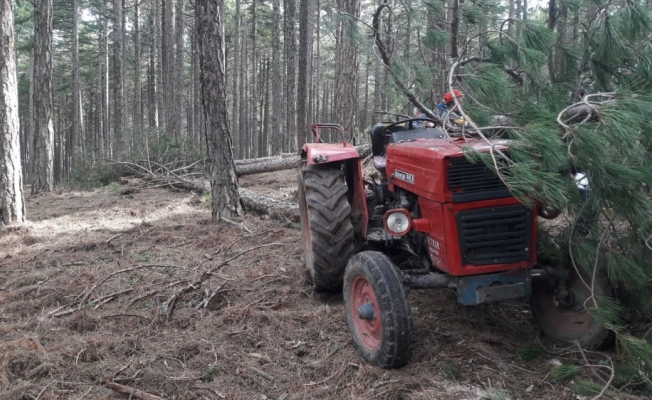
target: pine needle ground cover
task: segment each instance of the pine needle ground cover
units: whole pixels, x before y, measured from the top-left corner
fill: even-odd
[[[539,334],[527,301],[468,307],[458,305],[453,291],[414,290],[410,295],[417,345],[410,364],[399,370],[386,371],[366,364],[356,351],[347,328],[341,296],[318,296],[304,271],[300,231],[254,214],[239,220],[253,231],[253,235],[233,225],[210,223],[210,210],[200,197],[185,191],[143,187],[143,182],[130,179],[130,184],[117,184],[91,191],[62,191],[28,198],[31,219],[24,227],[3,230],[0,236],[0,399],[40,398],[45,399],[104,399],[118,396],[103,383],[107,379],[163,398],[190,399],[260,399],[344,398],[377,399],[494,399],[504,398],[547,399],[574,398],[574,378],[557,381],[551,376],[553,358],[572,363],[572,356],[541,354],[537,340]],[[242,177],[242,186],[283,199],[297,186],[295,170]],[[171,318],[164,316],[162,307],[174,293],[196,279],[200,272],[242,252],[200,288],[181,297]],[[539,348],[538,357],[521,357],[524,348]],[[140,189],[123,196],[114,186],[132,186]],[[204,307],[206,291],[221,288]],[[555,342],[540,338],[548,350],[555,350]],[[256,370],[274,378],[270,381]]]

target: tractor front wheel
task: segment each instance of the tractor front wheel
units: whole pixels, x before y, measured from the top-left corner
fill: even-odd
[[[595,307],[595,301],[593,297],[607,297],[611,295],[610,286],[606,276],[601,273],[596,274],[593,284],[593,292],[590,287],[592,280],[592,276],[581,276],[573,268],[569,272],[569,278],[564,287],[560,287],[545,281],[533,281],[531,301],[533,315],[545,333],[554,339],[571,344],[579,343],[583,348],[601,348],[613,343],[614,333],[600,325],[593,317],[587,308]]]
[[[348,201],[348,190],[345,180],[344,174],[339,165],[305,166],[305,161],[300,163],[298,189],[300,208],[301,227],[304,246],[305,265],[317,290],[340,291],[347,262],[354,253],[354,231],[350,216],[351,207]]]
[[[405,289],[394,265],[383,253],[364,251],[352,257],[348,264],[344,278],[344,300],[348,327],[353,337],[355,345],[362,357],[370,363],[383,368],[399,368],[409,361],[412,322]]]

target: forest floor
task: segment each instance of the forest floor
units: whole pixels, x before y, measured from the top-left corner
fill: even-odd
[[[238,220],[254,232],[250,233],[234,225],[211,223],[209,205],[197,194],[164,188],[144,189],[137,180],[130,182],[131,190],[117,184],[90,191],[60,191],[26,198],[29,223],[0,231],[0,399],[104,399],[127,398],[106,387],[107,380],[169,399],[331,399],[577,399],[571,383],[552,380],[550,370],[565,359],[547,354],[527,363],[519,357],[518,350],[556,346],[541,337],[526,300],[467,308],[456,303],[454,292],[415,290],[410,293],[414,322],[413,356],[407,367],[386,371],[367,364],[358,356],[346,325],[341,294],[318,294],[312,289],[303,267],[299,229],[252,213]],[[240,178],[241,186],[286,199],[296,198],[296,176],[293,170]],[[172,306],[171,297],[181,290],[188,291]]]

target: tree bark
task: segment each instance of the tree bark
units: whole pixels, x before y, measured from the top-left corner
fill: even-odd
[[[73,107],[71,139],[69,158],[71,166],[75,166],[78,149],[81,141],[81,93],[80,82],[79,59],[79,0],[74,0],[73,5],[72,47],[73,81],[73,92],[72,99]]]
[[[335,122],[341,125],[345,131],[352,135],[355,129],[355,114],[357,107],[357,85],[356,85],[358,69],[357,60],[357,52],[353,38],[354,26],[356,22],[353,18],[358,18],[360,11],[360,0],[338,0],[338,9],[352,16],[353,17],[341,16],[337,38],[337,49],[335,74],[336,78],[335,89]]]
[[[125,119],[124,115],[125,109],[124,80],[124,43],[122,39],[124,30],[123,19],[123,7],[122,0],[114,0],[114,61],[114,82],[113,86],[114,90],[114,126],[115,154],[118,159],[122,159],[126,153],[125,128]]]
[[[34,99],[34,125],[35,129],[34,140],[34,177],[32,187],[32,195],[45,191],[52,191],[54,187],[54,157],[53,150],[54,144],[52,82],[52,0],[34,0],[34,25],[35,29],[34,60],[34,76],[35,82]]]
[[[451,2],[451,39],[451,51],[450,53],[452,58],[459,58],[458,43],[459,29],[460,25],[459,10],[459,6],[460,0],[450,0]]]
[[[313,45],[314,21],[315,7],[316,5],[315,0],[302,0],[300,11],[300,35],[299,58],[297,98],[297,129],[296,127],[297,147],[299,152],[306,141],[306,136],[310,130],[309,126],[308,115],[309,89],[311,80]]]
[[[283,108],[283,102],[279,101],[282,96],[282,85],[280,63],[280,0],[272,0],[272,92],[272,111],[271,116],[272,154],[276,155],[281,153],[283,149],[282,122]]]
[[[257,69],[258,65],[257,50],[257,27],[256,2],[252,0],[251,7],[252,22],[251,27],[251,41],[252,45],[251,56],[251,63],[252,69],[250,91],[251,89],[251,94],[249,97],[250,121],[252,121],[250,134],[249,137],[249,153],[251,157],[259,157],[258,136],[260,134],[259,123],[262,119],[262,115],[257,115],[258,95],[257,79],[258,73]]]
[[[243,176],[248,175],[286,170],[296,168],[301,158],[298,154],[291,157],[287,157],[279,156],[271,158],[266,157],[258,159],[242,160],[236,161],[236,172],[238,176]],[[363,144],[365,145],[354,146],[361,159],[369,155],[371,151],[371,144]]]
[[[149,87],[148,92],[149,101],[148,108],[149,129],[158,129],[159,125],[159,109],[158,104],[160,87],[159,86],[159,77],[158,72],[159,68],[158,63],[159,58],[157,50],[158,34],[155,20],[157,11],[154,8],[157,4],[150,4],[149,26],[150,36],[149,50],[148,83]],[[156,0],[150,0],[150,3],[154,3]]]
[[[109,9],[108,5],[110,0],[105,0],[104,5],[104,14],[102,20],[102,31],[101,36],[102,46],[101,55],[102,58],[101,63],[102,67],[100,71],[100,76],[102,103],[102,138],[100,144],[100,155],[107,157],[112,158],[110,139],[110,132],[109,99],[109,59],[108,36],[108,29]]]
[[[134,122],[133,120],[135,138],[140,140],[142,135],[143,120],[142,105],[141,63],[140,11],[140,2],[143,0],[135,0],[134,3],[134,66],[134,115]]]
[[[210,166],[212,205],[212,216],[214,220],[219,221],[221,217],[229,217],[235,214],[240,215],[242,211],[232,150],[232,143],[227,114],[225,72],[223,47],[224,43],[220,10],[223,6],[223,0],[197,0],[195,4],[197,28],[198,32],[201,69],[202,97],[206,136]]]
[[[232,131],[238,140],[239,139],[240,131],[239,121],[240,111],[240,92],[239,88],[240,80],[240,67],[241,55],[240,46],[241,40],[240,36],[241,26],[241,0],[236,0],[235,7],[235,29],[233,38],[234,42],[232,77],[232,91],[233,95],[232,100]],[[239,155],[240,153],[239,142],[236,142],[235,152]]]
[[[25,221],[25,207],[22,183],[22,172],[20,151],[18,99],[18,81],[17,83],[14,34],[13,1],[1,1],[0,6],[0,212],[2,224],[8,225],[14,223],[21,223]]]
[[[26,158],[23,162],[25,166],[23,178],[27,181],[31,181],[33,174],[33,165],[34,151],[33,147],[34,141],[34,101],[33,103],[34,95],[34,58],[32,53],[30,60],[30,84],[28,98],[29,105],[28,110],[29,114],[25,118],[27,122],[27,133],[25,150]]]
[[[184,87],[184,60],[185,56],[184,39],[184,8],[185,0],[177,0],[175,18],[175,44],[174,73],[174,108],[172,113],[172,129],[176,138],[182,139],[183,135],[182,122],[183,101]]]
[[[296,0],[284,0],[284,35],[285,73],[286,83],[285,100],[286,108],[285,112],[286,122],[285,141],[283,151],[292,151],[296,149],[297,126],[296,103],[297,99],[295,91],[296,59],[296,44],[295,29],[296,7]]]

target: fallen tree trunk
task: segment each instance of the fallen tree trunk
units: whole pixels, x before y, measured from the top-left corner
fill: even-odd
[[[283,153],[280,155],[272,156],[256,158],[244,159],[240,159],[234,161],[236,165],[245,165],[268,161],[279,160],[291,157],[295,157],[297,153]]]
[[[245,209],[252,210],[262,214],[268,215],[273,218],[281,221],[285,221],[289,220],[295,222],[300,221],[299,211],[299,207],[297,203],[287,202],[270,198],[259,194],[248,189],[240,188],[239,193]],[[202,181],[196,181],[184,180],[182,181],[171,181],[169,184],[175,187],[193,191],[210,193],[210,183]]]
[[[242,202],[246,209],[252,210],[262,214],[268,215],[273,218],[282,221],[291,220],[289,221],[297,222],[300,220],[299,207],[297,203],[286,202],[266,197],[246,189],[240,188],[239,191]]]
[[[284,157],[268,160],[264,160],[267,158],[259,159],[261,162],[256,162],[244,164],[238,164],[236,161],[236,172],[238,176],[242,176],[261,173],[271,172],[296,168],[301,157],[295,154],[294,156],[283,158]],[[361,159],[363,159],[371,153],[371,144],[362,144],[364,145],[354,146]]]

